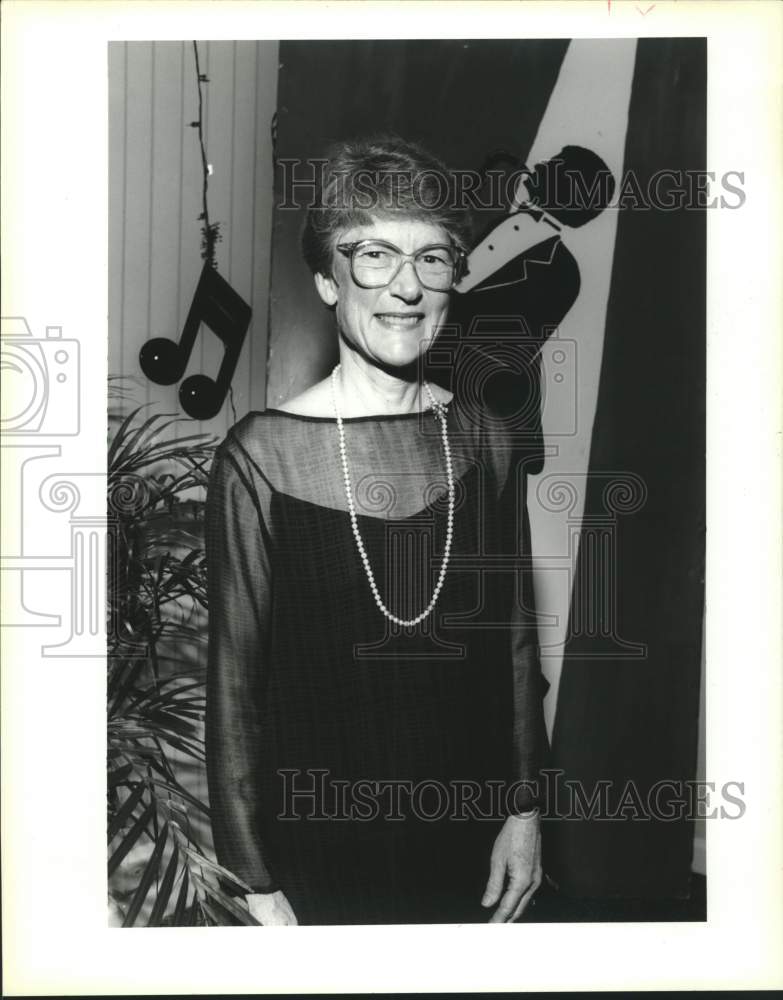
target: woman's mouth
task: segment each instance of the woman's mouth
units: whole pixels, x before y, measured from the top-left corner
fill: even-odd
[[[420,312],[406,312],[404,313],[394,312],[375,313],[375,318],[383,325],[391,329],[403,330],[410,329],[417,326],[424,318],[424,314]]]

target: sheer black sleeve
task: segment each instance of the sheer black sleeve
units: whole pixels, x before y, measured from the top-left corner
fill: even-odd
[[[527,507],[528,473],[535,460],[523,440],[521,445],[497,411],[493,411],[493,427],[486,436],[486,446],[489,450],[498,482],[502,545],[503,551],[514,556],[516,564],[514,594],[510,612],[509,632],[511,645],[513,716],[511,779],[514,789],[513,801],[508,803],[512,812],[521,813],[541,804],[543,799],[542,769],[546,764],[549,750],[543,711],[543,701],[548,685],[541,671],[538,626],[534,595],[531,532]]]
[[[229,437],[218,450],[212,468],[206,507],[205,532],[208,573],[209,629],[206,728],[207,770],[215,850],[219,863],[241,878],[256,892],[272,892],[278,888],[259,831],[259,804],[260,710],[264,694],[266,653],[271,602],[272,578],[269,535],[261,482],[240,447]]]
[[[543,790],[541,770],[545,765],[548,752],[548,741],[544,719],[543,701],[548,685],[541,671],[537,617],[535,608],[530,527],[526,509],[526,473],[523,473],[522,497],[516,519],[516,535],[521,564],[518,570],[516,592],[511,613],[511,639],[513,674],[513,777],[518,784],[513,803],[514,813],[524,812],[543,803]]]

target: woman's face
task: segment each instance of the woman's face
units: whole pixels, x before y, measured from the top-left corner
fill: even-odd
[[[316,285],[323,300],[330,306],[335,306],[338,324],[344,336],[369,360],[388,366],[399,367],[411,364],[427,349],[445,318],[449,302],[449,292],[433,291],[422,287],[411,261],[405,262],[394,279],[386,287],[367,289],[358,286],[352,278],[349,259],[335,250],[332,277],[315,276]],[[366,239],[384,240],[411,254],[426,246],[451,243],[447,233],[440,227],[427,222],[409,219],[378,219],[367,225],[356,226],[339,234],[338,243],[351,243]]]

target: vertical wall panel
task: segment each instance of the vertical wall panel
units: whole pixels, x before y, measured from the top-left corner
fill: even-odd
[[[232,235],[225,224],[230,193],[230,120],[233,97],[229,42],[199,42],[200,70],[210,81],[203,85],[203,102],[204,139],[208,165],[213,167],[213,174],[209,176],[208,197],[210,223],[221,222],[221,242],[217,244],[216,257],[220,273],[230,282],[231,278],[227,268],[228,250]],[[211,377],[216,376],[223,354],[222,344],[208,328],[203,327],[185,375],[203,373]],[[196,216],[202,211],[201,190],[203,175],[199,159],[199,190]],[[201,431],[208,430],[207,422],[200,422]],[[198,130],[193,130],[194,139]]]
[[[150,288],[150,246],[149,209],[152,179],[150,169],[150,158],[152,146],[151,123],[152,61],[152,43],[140,42],[126,45],[126,131],[124,205],[124,290],[122,306],[122,372],[128,374],[135,373],[138,348],[147,336],[148,308]]]
[[[158,335],[178,340],[203,266],[201,254],[202,169],[197,130],[189,125],[198,118],[198,92],[192,41],[112,43],[109,48],[110,244],[110,372],[136,378],[135,402],[149,402],[160,412],[180,412],[177,386],[163,387],[147,382],[138,367],[138,353],[145,340]],[[210,78],[204,85],[205,141],[208,161],[214,166],[208,189],[210,220],[221,223],[222,242],[217,245],[218,270],[253,308],[251,324],[233,382],[236,417],[265,405],[265,395],[273,173],[270,124],[276,107],[278,48],[277,42],[199,42],[201,71]],[[223,355],[223,344],[205,327],[185,373],[215,375]],[[200,423],[202,429],[221,438],[235,419],[229,402],[215,419]]]
[[[181,42],[156,42],[153,47],[152,136],[151,165],[152,188],[150,204],[150,248],[149,252],[150,292],[148,307],[148,337],[179,337],[175,276],[179,252],[179,159],[181,146],[182,106]],[[170,412],[176,404],[176,391],[174,387],[162,387],[148,383],[147,396]]]
[[[110,182],[109,187],[109,216],[110,220],[108,253],[109,267],[109,286],[108,303],[110,326],[108,371],[114,374],[122,370],[123,345],[122,330],[122,310],[124,279],[124,253],[125,149],[125,116],[126,98],[125,75],[126,43],[116,42],[108,45],[109,103],[108,133]]]
[[[255,307],[254,330],[263,330],[263,337],[254,335],[250,343],[251,358],[250,409],[265,409],[267,397],[267,350],[271,326],[270,292],[274,193],[274,164],[271,126],[277,107],[279,55],[279,43],[275,41],[258,41],[256,45],[256,133],[255,137],[254,220],[253,271],[254,278],[253,299]]]
[[[244,164],[255,159],[256,125],[255,109],[256,69],[255,65],[256,51],[255,43],[239,42],[233,44],[234,52],[233,63],[232,150],[230,204],[228,218],[231,237],[227,267],[232,285],[246,301],[251,301],[253,294],[253,217],[255,169],[247,170]],[[252,360],[251,347],[252,337],[247,337],[234,383],[234,395],[237,412],[250,409],[249,376]],[[259,316],[254,314],[254,325],[258,325]]]
[[[198,217],[202,210],[202,174],[201,155],[197,129],[190,127],[190,123],[198,119],[198,90],[192,41],[183,43],[183,110],[181,186],[182,221],[180,235],[180,285],[178,309],[178,328],[181,332],[190,307],[203,264],[200,254],[201,224]],[[194,348],[194,356],[188,366],[185,376],[204,371],[202,364],[203,336]],[[208,73],[208,54],[206,42],[199,42],[199,55],[202,73]],[[206,86],[204,120],[208,132],[208,116],[211,84]],[[214,192],[210,190],[210,208],[214,200]],[[227,100],[227,95],[221,95],[221,99]],[[177,411],[179,406],[175,398]]]

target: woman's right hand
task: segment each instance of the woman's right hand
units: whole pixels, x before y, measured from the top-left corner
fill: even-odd
[[[284,925],[298,925],[297,919],[290,904],[282,890],[271,893],[255,893],[246,895],[246,899],[250,913],[259,923],[265,926]]]

